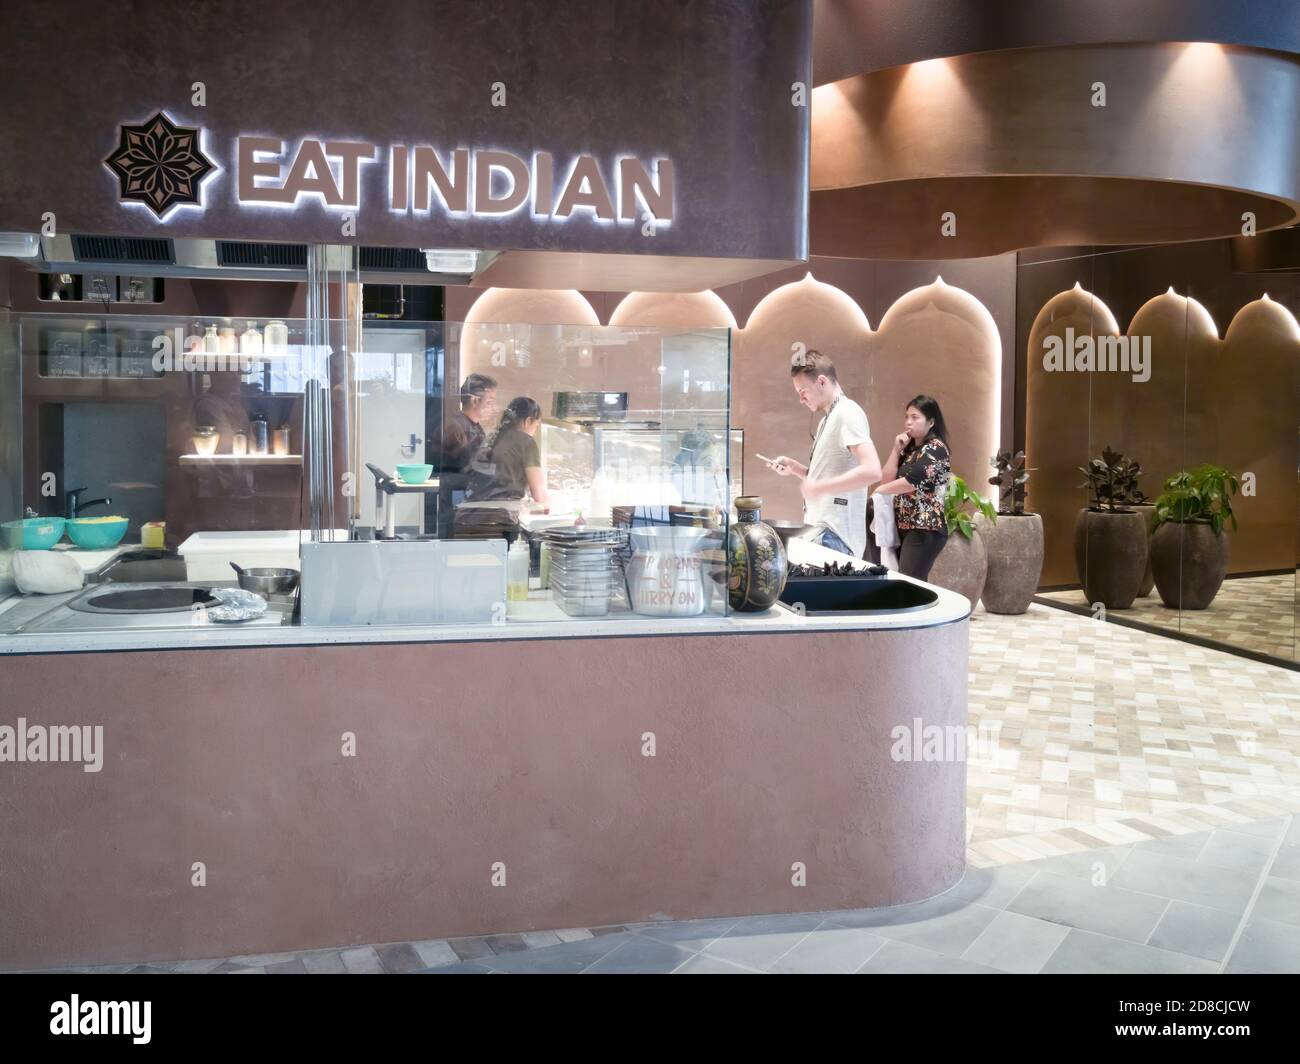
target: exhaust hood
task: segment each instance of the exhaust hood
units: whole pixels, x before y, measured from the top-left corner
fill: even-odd
[[[74,234],[39,238],[39,253],[23,257],[31,269],[67,273],[147,273],[151,276],[306,282],[308,245],[302,244],[186,238],[127,237]],[[359,271],[362,283],[429,285],[469,285],[496,257],[495,253],[467,250],[336,246],[328,247],[327,262],[329,271]],[[14,237],[35,235],[9,234]]]

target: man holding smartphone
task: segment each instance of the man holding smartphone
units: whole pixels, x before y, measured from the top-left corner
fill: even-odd
[[[807,465],[783,455],[768,463],[779,475],[800,477],[806,522],[814,528],[809,538],[825,547],[862,559],[867,545],[866,514],[870,486],[881,479],[881,463],[870,437],[867,418],[861,406],[845,395],[837,380],[833,361],[816,350],[801,350],[791,358],[791,380],[801,404],[824,416],[813,436],[813,444]]]

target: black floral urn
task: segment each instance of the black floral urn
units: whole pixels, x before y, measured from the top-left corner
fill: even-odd
[[[762,499],[758,497],[740,497],[735,500],[738,519],[727,531],[728,598],[731,609],[743,612],[766,611],[775,604],[785,584],[788,568],[785,546],[775,531],[761,520]]]

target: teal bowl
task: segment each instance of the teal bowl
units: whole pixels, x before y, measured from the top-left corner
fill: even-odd
[[[99,520],[92,523],[91,519],[79,518],[66,521],[66,529],[69,537],[75,545],[84,549],[97,550],[109,549],[118,545],[125,535],[129,519],[122,517],[109,521]]]
[[[398,464],[396,468],[398,476],[404,483],[412,485],[423,484],[431,476],[433,468],[432,464]]]
[[[38,517],[7,521],[3,524],[5,544],[9,549],[38,550],[49,549],[61,539],[65,530],[65,519],[61,517]]]

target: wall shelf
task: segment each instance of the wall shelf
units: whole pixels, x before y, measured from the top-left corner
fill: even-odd
[[[302,454],[276,455],[238,455],[221,453],[212,455],[184,454],[180,455],[180,464],[192,466],[223,465],[300,466],[304,463]]]

